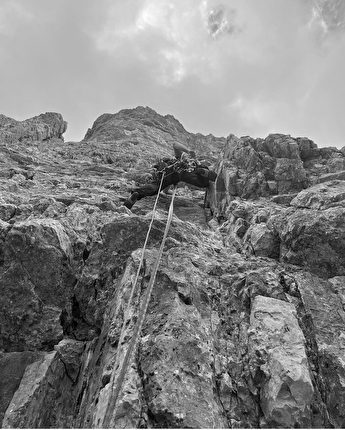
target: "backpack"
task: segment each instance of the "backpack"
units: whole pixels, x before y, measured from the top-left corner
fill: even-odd
[[[176,172],[178,173],[184,171],[191,172],[195,170],[198,166],[198,162],[192,158],[182,157],[181,159],[171,158],[173,159],[165,158],[160,160],[153,166],[153,170],[152,175],[154,181],[160,181],[162,176],[163,172],[166,177]]]

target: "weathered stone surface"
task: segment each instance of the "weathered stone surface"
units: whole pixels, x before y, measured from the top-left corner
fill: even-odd
[[[280,259],[281,261],[306,267],[314,273],[322,277],[326,278],[345,274],[345,269],[343,256],[345,251],[345,218],[344,220],[345,211],[343,207],[334,207],[324,210],[318,210],[302,209],[294,211],[288,211],[279,215],[272,219],[272,223],[279,236],[280,244]]]
[[[60,403],[63,403],[64,409],[64,422],[69,428],[70,412],[71,406],[70,401],[71,387],[67,380],[64,380],[64,365],[59,359],[56,352],[47,353],[44,358],[29,365],[26,369],[20,385],[13,398],[7,410],[2,424],[3,428],[35,428],[60,427],[62,423],[58,410],[62,409]],[[65,396],[61,397],[62,391],[63,386]]]
[[[323,183],[319,185],[316,185],[300,192],[290,203],[293,206],[297,208],[320,209],[326,209],[339,206],[341,207],[345,207],[345,181],[338,181],[334,180],[332,181]]]
[[[189,260],[191,254],[179,246],[170,249],[167,256],[167,266],[164,261],[144,328],[140,352],[140,367],[143,374],[144,394],[149,401],[148,406],[155,425],[160,427],[223,428],[228,426],[221,403],[214,393],[214,370],[212,365],[214,358],[213,344],[208,341],[212,335],[211,316],[207,287],[202,275]],[[162,389],[167,382],[170,387],[169,393]]]
[[[0,114],[0,142],[11,143],[18,141],[22,142],[33,141],[42,141],[54,138],[61,139],[63,134],[67,128],[67,122],[63,120],[61,114],[49,112],[23,121],[17,121]]]
[[[117,365],[121,365],[128,346],[128,341],[133,331],[134,320],[132,318],[126,328],[125,341],[119,347],[119,337],[123,320],[123,313],[129,297],[134,277],[135,265],[130,261],[124,273],[121,281],[114,292],[104,316],[104,322],[102,331],[99,337],[86,344],[85,352],[81,358],[82,364],[80,375],[77,382],[77,390],[80,394],[73,426],[78,428],[103,427],[114,427],[113,423],[105,420],[105,416],[108,404],[114,396],[113,378],[117,377],[119,369],[114,367],[116,359],[120,360]],[[113,413],[113,420],[116,416],[117,427],[125,428],[137,428],[141,421],[143,404],[141,384],[135,357],[133,356],[128,369],[120,398]],[[130,316],[135,314],[138,304],[139,296],[136,292],[130,312]]]
[[[216,183],[217,199],[221,205],[218,209],[221,213],[234,197],[238,196],[247,199],[254,199],[261,196],[268,196],[272,194],[284,193],[305,188],[307,184],[307,175],[299,155],[298,145],[294,139],[289,136],[279,135],[270,135],[265,139],[252,139],[248,137],[238,138],[234,135],[230,135],[217,164],[218,176]]]
[[[221,229],[225,234],[225,244],[235,244],[237,250],[253,255],[276,258],[283,262],[305,267],[314,273],[325,278],[342,275],[344,274],[343,260],[344,250],[343,238],[344,234],[344,186],[343,181],[333,181],[312,186],[292,197],[288,207],[284,201],[282,205],[274,201],[262,198],[253,203],[237,197],[232,200],[225,211],[226,220],[223,224]]]
[[[266,419],[269,425],[284,428],[294,428],[296,424],[304,424],[304,427],[309,427],[311,414],[310,407],[314,390],[308,366],[308,362],[304,344],[305,338],[298,324],[296,311],[294,305],[268,297],[256,296],[252,305],[250,325],[249,346],[252,354],[254,378],[260,379],[260,403]],[[257,365],[258,359],[261,364]]]
[[[8,351],[12,351],[36,348],[43,348],[61,339],[63,335],[60,321],[62,310],[71,314],[71,306],[70,302],[74,284],[74,276],[72,271],[71,262],[72,257],[70,239],[59,222],[45,218],[17,223],[7,232],[3,244],[3,262],[0,273],[0,279],[2,290],[2,294],[0,319],[2,327],[1,347]]]
[[[299,192],[314,183],[328,181],[334,179],[343,179],[345,157],[343,153],[335,148],[329,148],[327,152],[324,148],[318,149],[315,143],[306,138],[294,138],[285,135],[273,134],[264,139],[253,139],[249,137],[239,138],[233,135],[229,136],[217,163],[218,177],[216,183],[215,196],[209,195],[208,198],[214,211],[222,216],[230,202],[236,197],[247,199],[255,199],[268,196]]]
[[[25,370],[28,365],[40,359],[43,353],[39,352],[23,351],[25,352],[0,353],[0,422],[2,422],[5,413],[11,401],[14,394],[18,388],[22,379]]]
[[[60,359],[64,364],[67,376],[75,383],[78,378],[81,366],[81,356],[85,348],[85,343],[70,339],[63,339],[60,343],[53,348],[57,351]]]
[[[312,324],[318,351],[317,362],[319,366],[319,377],[324,387],[323,393],[328,410],[336,428],[343,428],[345,424],[345,364],[344,360],[345,342],[345,314],[344,310],[345,286],[345,277],[335,277],[328,280],[324,280],[310,274],[298,274],[296,278],[301,294],[302,301],[307,313],[310,315],[310,324]]]
[[[12,204],[5,203],[1,203],[0,201],[0,219],[4,221],[9,221],[14,215],[16,211],[16,206]]]
[[[266,223],[262,223],[254,224],[248,229],[244,238],[244,243],[247,248],[249,253],[258,256],[276,258],[279,256],[279,242],[278,238],[275,233],[268,228]]]
[[[220,150],[225,142],[225,138],[217,138],[212,135],[204,136],[199,133],[193,134],[186,131],[180,122],[170,115],[163,116],[156,113],[154,110],[147,107],[138,106],[136,109],[124,109],[115,114],[103,114],[95,121],[91,129],[88,130],[84,138],[84,142],[98,142],[109,143],[115,140],[118,144],[112,156],[113,162],[124,167],[128,164],[128,159],[125,152],[139,152],[141,156],[131,160],[131,167],[135,166],[140,168],[140,166],[148,168],[154,159],[158,157],[171,156],[172,152],[172,146],[174,142],[179,142],[196,151],[198,156],[209,162],[214,162],[216,159]]]
[[[9,373],[24,373],[22,385],[17,377],[0,378],[0,391],[7,393],[3,407],[12,401],[4,422],[4,426],[83,428],[100,427],[143,428],[165,427],[264,428],[277,426],[323,428],[344,426],[343,311],[345,300],[343,264],[343,177],[345,152],[332,148],[319,148],[309,139],[274,134],[262,140],[230,135],[227,139],[189,133],[171,116],[161,116],[151,109],[139,107],[99,117],[82,142],[66,143],[61,139],[36,140],[43,136],[36,132],[29,138],[0,144],[0,229],[1,347],[5,351],[0,359]],[[218,180],[208,188],[205,202],[204,191],[179,185],[175,199],[175,211],[137,348],[131,358],[114,412],[105,416],[109,402],[113,401],[121,364],[130,342],[164,230],[171,196],[160,196],[137,287],[127,313],[127,304],[137,271],[155,197],[141,199],[130,211],[122,205],[130,190],[150,178],[150,166],[160,154],[171,156],[174,141],[188,144],[207,165],[217,162]],[[120,335],[125,311],[128,317],[121,342]]]

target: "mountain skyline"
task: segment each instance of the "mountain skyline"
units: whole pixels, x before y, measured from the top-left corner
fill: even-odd
[[[255,2],[248,0],[204,1],[132,0],[125,2],[102,0],[96,3],[89,0],[61,1],[47,4],[44,0],[2,0],[0,7],[0,51],[4,65],[0,73],[1,113],[20,121],[48,111],[60,112],[68,123],[65,139],[79,141],[100,115],[138,106],[149,106],[161,115],[172,114],[189,132],[226,137],[232,133],[239,136],[264,137],[273,132],[308,137],[319,146],[345,146],[345,125],[342,119],[345,96],[343,81],[345,61],[342,54],[345,42],[344,29],[345,5],[341,0],[262,0]]]

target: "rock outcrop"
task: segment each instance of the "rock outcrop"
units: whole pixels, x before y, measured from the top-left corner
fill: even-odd
[[[208,196],[208,204],[214,215],[225,222],[222,228],[227,231],[227,240],[237,244],[239,248],[245,248],[249,254],[274,258],[282,262],[301,266],[324,278],[344,275],[344,208],[345,196],[344,167],[345,157],[343,152],[334,148],[317,148],[313,142],[305,138],[294,139],[289,136],[271,135],[264,139],[239,138],[230,135],[217,164],[219,173],[215,185]]]
[[[345,280],[344,251],[345,151],[334,148],[319,148],[310,139],[273,134],[262,140],[230,135],[227,139],[188,133],[173,116],[161,116],[149,108],[140,107],[98,117],[82,142],[70,143],[57,139],[53,144],[41,134],[27,140],[0,134],[0,326],[0,416],[3,428],[314,428],[345,427],[345,366],[343,357],[345,345]],[[149,165],[160,156],[170,155],[174,140],[188,145],[219,173],[204,199],[204,191],[182,185],[177,188],[172,222],[135,353],[131,357],[114,410],[106,413],[109,404],[113,402],[123,359],[131,341],[163,235],[171,196],[160,197],[144,256],[141,252],[151,220],[154,196],[138,201],[131,212],[121,204],[132,188],[150,178]],[[131,291],[136,277],[140,276],[130,304]],[[144,262],[139,274],[138,268],[141,258]],[[121,327],[127,319],[120,339]]]
[[[62,135],[67,129],[67,122],[63,120],[61,114],[49,112],[23,121],[17,121],[4,115],[0,114],[0,141],[9,143],[24,142],[45,141],[56,138],[57,139],[63,139]]]
[[[83,141],[91,144],[96,142],[105,144],[117,141],[117,146],[111,148],[112,153],[111,158],[115,164],[117,163],[123,167],[128,165],[137,169],[144,168],[150,166],[157,157],[172,156],[172,144],[177,141],[186,145],[191,149],[197,152],[199,156],[206,162],[213,163],[217,158],[219,152],[224,145],[226,139],[222,137],[218,138],[212,135],[204,136],[200,134],[194,134],[186,131],[180,122],[170,115],[162,116],[158,114],[152,109],[139,106],[134,109],[126,109],[122,110],[116,114],[103,114],[95,121],[91,129],[88,129]],[[129,153],[135,155],[134,157],[128,157]]]

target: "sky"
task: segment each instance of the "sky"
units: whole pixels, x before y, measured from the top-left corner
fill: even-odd
[[[228,137],[229,133],[238,136],[265,137],[270,133],[289,134],[293,137],[305,136],[313,140],[319,147],[334,146],[341,148],[345,146],[345,0],[49,0],[0,0],[0,113],[20,121],[49,111],[61,113],[68,124],[65,141],[80,141],[99,115],[139,106],[149,106],[161,115],[172,114],[189,132]]]

